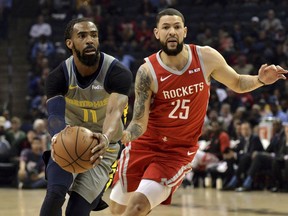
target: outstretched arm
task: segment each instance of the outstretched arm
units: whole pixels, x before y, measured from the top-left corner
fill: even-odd
[[[206,72],[208,76],[210,75],[216,80],[222,83],[234,91],[240,93],[248,92],[256,89],[264,85],[274,84],[278,79],[286,79],[285,74],[287,74],[288,72],[279,66],[263,64],[258,71],[258,75],[243,75],[239,74],[231,67],[227,63],[223,57],[219,52],[212,48],[207,46],[201,48],[201,53],[203,57]]]
[[[135,82],[135,100],[134,105],[133,116],[131,121],[127,128],[124,132],[122,138],[122,143],[127,143],[138,138],[140,136],[146,131],[147,127],[150,107],[151,99],[152,92],[151,87],[153,83],[151,75],[147,65],[145,64],[144,64],[138,69]]]

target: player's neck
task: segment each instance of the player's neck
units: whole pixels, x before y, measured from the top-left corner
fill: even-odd
[[[184,46],[183,50],[177,55],[175,56],[170,56],[163,52],[160,53],[160,56],[163,63],[169,67],[175,70],[182,70],[185,66],[187,64],[188,58],[188,52],[186,47]]]
[[[84,77],[87,76],[92,75],[95,71],[96,73],[99,63],[99,61],[96,65],[92,66],[87,66],[82,63],[78,60],[75,59],[75,64],[79,73],[82,74],[80,75]]]

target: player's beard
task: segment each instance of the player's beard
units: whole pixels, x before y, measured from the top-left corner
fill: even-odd
[[[96,47],[90,45],[85,48],[82,52],[82,54],[73,44],[73,48],[76,53],[77,56],[81,63],[82,63],[87,66],[93,66],[97,64],[99,59],[99,53],[100,53],[99,49],[96,49],[96,51],[94,55],[86,55],[85,53],[85,49],[89,49],[94,48]]]
[[[169,56],[175,56],[179,54],[182,51],[184,44],[183,40],[181,43],[178,43],[176,49],[172,49],[174,50],[168,48],[167,43],[163,42],[160,41],[161,49]]]

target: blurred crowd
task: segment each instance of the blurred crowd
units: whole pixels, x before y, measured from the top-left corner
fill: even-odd
[[[129,0],[122,1],[104,0],[38,0],[38,16],[31,19],[31,25],[28,30],[27,59],[32,67],[27,73],[28,79],[27,94],[28,108],[26,116],[10,116],[9,111],[5,110],[1,113],[0,122],[0,163],[10,163],[16,165],[16,184],[26,188],[43,187],[43,165],[39,156],[45,150],[50,148],[50,138],[46,126],[47,117],[44,88],[45,80],[50,71],[69,55],[63,40],[64,27],[71,18],[80,17],[89,17],[99,25],[100,50],[116,57],[135,74],[144,57],[158,50],[159,46],[153,35],[153,29],[157,12],[166,7],[174,7],[180,10],[185,15],[188,32],[187,43],[193,43],[201,45],[208,45],[218,50],[238,73],[245,74],[257,74],[260,66],[265,63],[280,65],[284,68],[288,68],[288,39],[286,30],[288,26],[288,1],[250,0],[235,1],[187,0],[142,0],[136,5]],[[221,179],[221,190],[232,190],[243,191],[268,188],[273,191],[287,190],[288,180],[288,146],[288,110],[287,81],[280,81],[273,85],[265,86],[250,93],[240,94],[235,93],[218,83],[212,80],[210,100],[205,124],[203,128],[203,134],[199,143],[200,149],[195,158],[193,172],[189,174],[183,183],[183,187],[190,185],[197,187],[207,184],[206,186],[216,187],[217,180]],[[0,29],[6,29],[7,24],[6,16],[12,5],[0,0]],[[133,108],[133,100],[130,100],[130,113]],[[0,35],[3,39],[6,35]]]

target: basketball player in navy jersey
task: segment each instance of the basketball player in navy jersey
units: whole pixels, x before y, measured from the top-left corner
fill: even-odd
[[[61,208],[65,200],[66,192],[70,195],[65,214],[79,216],[88,216],[92,210],[100,210],[108,206],[101,198],[110,174],[112,165],[117,158],[118,152],[120,147],[117,143],[121,138],[123,127],[121,118],[125,107],[128,101],[128,93],[132,83],[132,73],[113,57],[109,55],[99,51],[99,45],[98,30],[95,24],[88,19],[84,18],[71,20],[67,26],[65,32],[65,41],[67,48],[71,51],[72,55],[64,61],[50,73],[47,79],[46,85],[48,120],[48,126],[51,136],[55,138],[60,131],[68,125],[75,126],[82,126],[87,128],[94,132],[94,136],[99,140],[99,144],[92,150],[93,155],[90,162],[94,164],[94,168],[80,174],[73,174],[65,171],[58,166],[53,160],[53,143],[54,139],[52,137],[52,152],[47,152],[42,156],[46,162],[46,176],[48,181],[47,192],[39,214],[42,216],[61,216],[63,212]]]
[[[209,98],[210,82],[212,78],[222,83],[236,92],[241,93],[248,92],[265,85],[271,84],[280,79],[285,79],[284,73],[288,72],[279,66],[263,64],[255,76],[245,75],[240,75],[230,67],[220,53],[208,46],[203,47],[192,44],[183,44],[187,31],[183,15],[177,10],[168,8],[160,12],[156,18],[156,26],[154,30],[155,37],[161,42],[162,50],[146,58],[144,64],[140,66],[136,76],[135,87],[135,100],[132,120],[123,134],[122,141],[127,146],[122,152],[113,184],[114,186],[110,195],[111,203],[110,208],[113,215],[132,216],[146,215],[155,207],[160,204],[170,204],[173,192],[178,188],[187,172],[191,171],[192,161],[198,148],[197,142],[201,133]]]

